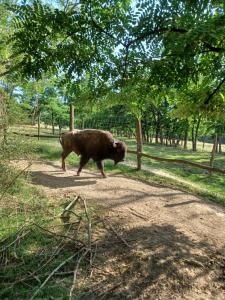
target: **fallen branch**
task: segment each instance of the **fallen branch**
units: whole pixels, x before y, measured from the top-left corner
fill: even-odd
[[[87,207],[85,199],[81,198],[80,198],[83,202],[85,210],[86,217],[88,221],[88,241],[90,252],[91,257],[90,258],[90,266],[92,263],[92,259],[91,244],[91,220],[87,211]]]
[[[16,175],[10,182],[6,187],[1,195],[0,200],[1,201],[4,197],[9,188],[11,187],[18,177],[26,171],[32,164],[33,163],[29,163],[28,166],[27,166]]]
[[[76,196],[66,207],[61,214],[61,218],[63,222],[64,223],[69,222],[71,212],[72,214],[73,212],[71,210],[76,204],[79,200],[80,198],[80,196]]]
[[[9,248],[17,243],[20,239],[26,235],[29,231],[25,232],[24,231],[25,227],[23,225],[17,232],[16,239],[7,245],[2,247],[1,249],[0,247],[0,253],[5,251]]]
[[[39,228],[44,231],[45,231],[54,236],[59,237],[65,238],[75,242],[80,243],[83,247],[84,245],[85,244],[81,241],[76,239],[76,240],[73,238],[67,235],[64,235],[60,234],[50,231],[47,229],[39,225],[40,224],[33,223],[33,225]]]
[[[106,291],[101,293],[98,297],[99,300],[102,299],[104,299],[106,295],[107,295],[114,290],[123,284],[123,282],[120,282],[118,283],[112,287],[110,288]]]
[[[40,291],[46,284],[57,271],[68,262],[74,258],[77,254],[76,252],[75,254],[74,254],[65,260],[56,267],[49,275],[41,285],[35,292],[30,299],[31,300],[33,300]]]
[[[137,212],[135,209],[131,208],[130,209],[132,214],[135,215],[135,216],[140,218],[146,221],[148,221],[148,218]]]
[[[76,267],[74,271],[73,283],[72,284],[69,295],[69,300],[72,300],[72,297],[75,286],[76,281],[77,277],[77,273],[79,268],[79,266],[82,260],[86,255],[88,253],[89,249],[86,249],[86,250],[79,258],[77,262]]]

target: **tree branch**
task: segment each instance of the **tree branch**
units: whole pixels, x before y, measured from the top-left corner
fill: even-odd
[[[209,95],[204,102],[205,105],[208,105],[210,101],[220,88],[225,81],[225,76],[220,82],[216,88],[212,91],[213,92],[209,94]]]

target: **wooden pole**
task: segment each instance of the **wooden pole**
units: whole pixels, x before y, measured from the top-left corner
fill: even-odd
[[[142,146],[143,142],[142,141],[142,134],[141,121],[138,117],[136,120],[136,134],[137,150],[137,170],[141,170],[141,160]]]
[[[72,104],[70,104],[70,131],[74,130],[74,105]]]

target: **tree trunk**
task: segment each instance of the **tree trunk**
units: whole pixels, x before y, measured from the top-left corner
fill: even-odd
[[[72,104],[70,104],[70,131],[74,130],[74,105]]]
[[[161,127],[160,130],[160,144],[163,145],[163,135]]]
[[[160,128],[157,122],[155,130],[155,143],[158,144],[159,142],[160,130]]]
[[[38,113],[38,141],[40,138],[40,110]]]
[[[54,135],[55,134],[54,121],[54,113],[52,111],[52,134]]]
[[[210,162],[210,166],[213,167],[213,165],[215,157],[216,150],[218,141],[217,137],[217,133],[215,133],[214,140],[214,142],[211,154]],[[211,176],[211,171],[210,174]]]
[[[204,151],[205,145],[206,135],[204,135],[203,140],[202,148]]]
[[[86,128],[85,127],[85,121],[86,120],[82,119],[82,129]]]
[[[220,155],[222,152],[222,139],[221,134],[218,138],[219,150]]]
[[[141,170],[141,154],[140,154],[142,151],[142,133],[141,124],[141,120],[137,118],[136,121],[136,133],[137,149],[137,170]]]
[[[197,121],[196,128],[195,125],[195,120],[192,128],[192,149],[193,151],[197,151],[197,140],[199,127],[200,125],[201,117],[200,115]]]
[[[187,150],[188,136],[189,124],[187,119],[187,124],[185,129],[184,140],[183,148],[186,150]]]

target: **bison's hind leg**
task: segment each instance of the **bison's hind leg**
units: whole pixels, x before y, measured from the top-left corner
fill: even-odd
[[[63,171],[66,171],[65,162],[66,157],[72,152],[70,151],[66,151],[64,150],[61,155],[62,161],[62,167]]]
[[[77,176],[80,176],[80,174],[82,170],[82,169],[86,164],[89,160],[89,157],[83,156],[80,157],[80,162],[78,171],[77,172]]]

